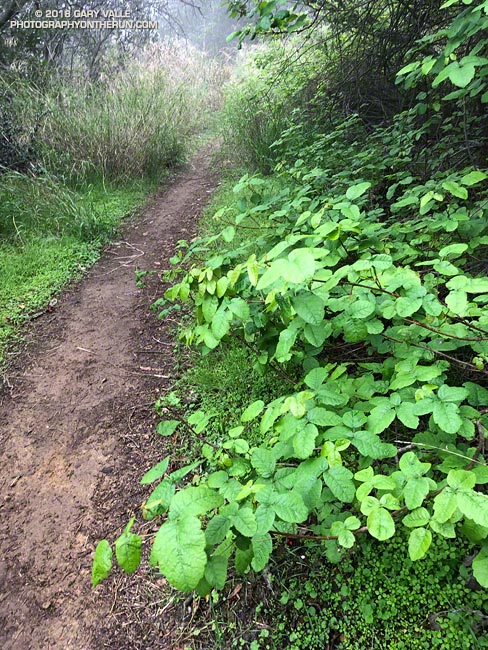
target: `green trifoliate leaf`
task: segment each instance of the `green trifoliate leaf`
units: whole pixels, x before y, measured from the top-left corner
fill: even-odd
[[[374,470],[372,466],[371,465],[366,468],[355,473],[353,478],[361,482],[369,482],[373,479],[374,475]]]
[[[447,482],[450,487],[454,489],[462,489],[469,490],[475,486],[476,482],[476,476],[470,471],[460,469],[460,470],[453,469],[449,471],[447,478]]]
[[[374,434],[378,434],[388,428],[395,418],[396,412],[392,405],[389,401],[385,401],[385,402],[373,408],[367,421],[367,427],[370,432]]]
[[[290,252],[288,256],[289,266],[285,278],[291,283],[300,284],[303,282],[308,281],[312,278],[316,268],[316,262],[312,251],[308,248],[298,248]]]
[[[412,528],[416,528],[421,526],[425,526],[430,520],[430,515],[427,509],[423,507],[421,507],[414,510],[407,515],[402,519],[402,523],[407,527]]]
[[[252,561],[253,557],[253,548],[251,544],[248,547],[242,548],[237,547],[235,554],[235,563],[236,571],[240,574],[244,574],[248,571]]]
[[[420,507],[427,495],[429,494],[430,488],[429,480],[424,477],[415,478],[409,479],[404,487],[403,492],[405,503],[408,509],[412,510]]]
[[[468,390],[463,387],[453,387],[443,384],[439,389],[437,395],[439,399],[445,402],[460,402],[464,400],[468,395]]]
[[[112,566],[112,550],[108,540],[101,540],[96,547],[92,568],[91,581],[92,587],[96,587],[101,582],[110,575],[110,573]]]
[[[410,559],[414,561],[418,560],[425,556],[432,542],[432,534],[429,529],[421,528],[416,528],[410,532],[408,548]]]
[[[317,397],[319,402],[324,405],[331,406],[340,406],[346,404],[348,400],[348,396],[341,392],[339,387],[335,381],[329,381],[317,391]]]
[[[171,502],[170,513],[172,517],[184,515],[197,515],[204,514],[222,505],[224,500],[222,496],[216,492],[203,485],[196,487],[190,486],[176,493]]]
[[[207,555],[205,551],[206,540],[198,518],[189,514],[184,514],[178,517],[168,520],[161,527],[156,535],[151,553],[150,560],[152,566],[156,566],[172,585],[181,591],[189,591],[194,590],[204,575],[207,562]]]
[[[308,516],[308,510],[301,495],[296,491],[292,490],[288,492],[274,496],[271,506],[279,518],[286,522],[293,523],[302,523]]]
[[[423,298],[419,297],[413,297],[405,296],[397,299],[395,304],[397,313],[400,317],[405,318],[409,317],[416,313],[420,309],[422,305]]]
[[[371,186],[371,182],[363,182],[349,187],[346,193],[346,196],[348,200],[352,201],[358,198],[364,194]]]
[[[314,424],[325,427],[330,427],[337,426],[341,424],[342,420],[337,414],[324,408],[319,407],[315,407],[307,413],[307,419]]]
[[[255,512],[255,516],[257,525],[257,535],[261,535],[269,531],[273,526],[275,519],[275,512],[271,506],[261,504],[257,508]]]
[[[257,525],[255,516],[253,510],[249,507],[241,507],[238,511],[232,520],[233,527],[245,537],[251,537],[256,534],[257,529]]]
[[[216,287],[216,291],[217,297],[222,298],[225,294],[228,288],[230,283],[229,279],[226,276],[222,276],[217,282]]]
[[[141,485],[149,484],[162,477],[165,473],[168,467],[170,458],[169,456],[162,461],[153,467],[147,472],[144,475],[140,481]]]
[[[306,324],[304,328],[304,336],[308,343],[315,347],[321,347],[324,343],[327,338],[331,335],[332,331],[332,325],[330,321],[324,321],[319,325],[314,325]]]
[[[205,569],[205,578],[209,585],[219,590],[223,589],[227,578],[228,560],[228,556],[217,554],[208,559]]]
[[[229,243],[234,239],[235,235],[235,228],[232,226],[228,226],[222,231],[221,235],[225,242]]]
[[[173,482],[167,479],[165,479],[155,488],[143,506],[143,515],[146,520],[151,520],[160,515],[165,513],[168,509],[175,492],[175,486]]]
[[[342,420],[345,426],[352,430],[361,429],[367,419],[365,415],[361,412],[356,410],[349,410],[342,416]]]
[[[264,408],[264,402],[261,400],[257,400],[248,406],[244,411],[241,416],[241,422],[248,422],[260,415]]]
[[[301,459],[309,458],[313,454],[315,447],[315,442],[318,435],[318,428],[313,424],[309,424],[299,429],[293,438],[293,448],[297,457]]]
[[[164,421],[159,423],[157,427],[157,433],[162,436],[166,437],[172,435],[175,431],[178,426],[179,426],[180,422],[176,420],[170,420],[168,421]]]
[[[261,447],[252,449],[251,460],[251,464],[256,470],[259,475],[265,478],[271,477],[275,470],[276,466],[276,461],[272,451]]]
[[[449,258],[453,259],[458,257],[462,255],[468,249],[468,245],[464,243],[458,243],[456,244],[451,244],[440,249],[439,256],[441,259],[445,258]]]
[[[399,462],[400,469],[404,475],[408,478],[416,478],[426,473],[431,467],[431,463],[422,463],[413,451],[409,451],[403,454]]]
[[[352,443],[362,455],[370,457],[374,459],[390,458],[396,455],[397,451],[396,447],[394,445],[387,443],[383,443],[378,436],[368,431],[356,431],[352,439]]]
[[[462,513],[479,525],[484,527],[488,527],[488,496],[472,490],[460,490],[457,494],[457,506]]]
[[[126,573],[130,574],[134,573],[140,564],[141,558],[142,538],[138,535],[134,534],[130,532],[136,518],[132,518],[121,536],[115,541],[116,558],[119,565]]]
[[[454,523],[450,521],[445,522],[441,523],[435,519],[430,519],[429,525],[433,531],[442,536],[448,538],[454,539],[456,536],[456,532]]]
[[[314,390],[318,390],[328,376],[329,372],[326,368],[318,367],[311,370],[306,376],[304,380],[305,384]]]
[[[231,523],[231,519],[229,516],[218,514],[209,521],[205,531],[206,540],[208,545],[213,546],[222,542],[230,529]]]
[[[361,320],[353,320],[345,323],[343,329],[344,341],[352,343],[356,343],[366,339],[368,335],[368,330],[366,324]]]
[[[354,546],[356,539],[353,533],[346,529],[342,529],[338,534],[338,543],[345,548],[351,548]]]
[[[396,416],[403,424],[409,428],[413,429],[417,429],[419,424],[419,417],[415,414],[414,409],[414,404],[410,402],[403,402],[398,408],[396,412]]]
[[[475,476],[476,480],[476,484],[484,484],[488,483],[488,466],[479,464],[475,464],[471,471]]]
[[[229,311],[225,308],[221,307],[216,312],[211,322],[211,326],[212,332],[216,338],[220,340],[225,337],[228,333],[230,329],[230,322],[232,317]]]
[[[447,522],[452,516],[457,509],[457,500],[456,495],[453,489],[449,487],[445,487],[434,499],[434,516],[439,523]]]
[[[472,186],[484,180],[488,177],[485,173],[480,171],[474,170],[462,177],[461,182],[464,185],[468,186]]]
[[[298,315],[307,323],[314,325],[320,325],[324,317],[324,301],[318,296],[310,292],[297,296],[293,301],[293,306]]]
[[[374,476],[371,480],[371,484],[375,489],[384,490],[394,490],[397,486],[395,479],[391,476],[387,476],[378,474]]]
[[[256,534],[252,539],[252,543],[253,557],[251,563],[252,568],[256,571],[262,571],[268,562],[272,552],[272,540],[270,534],[266,532],[263,534]]]
[[[170,473],[169,478],[170,482],[176,483],[181,480],[201,464],[202,460],[198,460],[190,464],[182,467],[175,471]],[[189,423],[191,418],[188,418]]]
[[[265,289],[271,285],[278,282],[282,283],[285,275],[288,271],[288,260],[281,258],[280,259],[274,260],[266,270],[259,280],[256,289],[260,291]]]
[[[281,363],[287,361],[292,357],[290,352],[295,342],[297,335],[297,329],[289,327],[280,332],[278,343],[276,349],[275,356],[277,360]]]
[[[486,544],[473,560],[473,574],[479,584],[483,587],[488,588],[488,547]]]
[[[482,527],[466,517],[461,530],[462,534],[468,538],[471,543],[477,544],[488,537],[488,527]]]
[[[432,412],[434,421],[445,433],[456,434],[461,429],[463,422],[459,414],[459,409],[457,405],[451,402],[447,402],[435,401],[433,404],[433,408]]]
[[[214,296],[210,296],[205,298],[202,304],[202,312],[206,322],[209,323],[211,322],[217,310],[218,306],[218,299]]]
[[[355,319],[364,319],[370,317],[374,313],[375,309],[375,303],[364,299],[360,299],[353,303],[353,304],[349,311],[351,317]]]
[[[329,468],[324,477],[324,481],[336,498],[343,502],[348,503],[354,501],[355,489],[352,472],[343,466],[337,465]]]
[[[468,301],[467,292],[460,290],[452,290],[447,296],[445,300],[448,307],[449,307],[450,311],[459,316],[465,316],[467,312],[468,305]]]
[[[230,303],[230,308],[233,314],[242,321],[247,321],[250,317],[250,310],[249,306],[245,300],[241,298],[234,298]]]
[[[361,527],[361,521],[355,516],[348,516],[344,522],[344,527],[348,530],[356,530]]]
[[[449,192],[451,195],[464,200],[468,198],[468,192],[465,187],[461,186],[457,182],[453,181],[445,181],[442,185],[443,189]]]
[[[394,534],[395,530],[395,526],[394,521],[390,513],[384,508],[374,508],[367,517],[367,527],[370,534],[375,538],[381,541],[391,538]]]

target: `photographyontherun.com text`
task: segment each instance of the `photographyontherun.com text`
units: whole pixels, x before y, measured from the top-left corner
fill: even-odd
[[[119,10],[97,9],[90,10],[84,9],[67,9],[39,9],[26,19],[20,20],[11,20],[9,24],[11,28],[24,29],[158,29],[158,22],[154,20],[137,20],[131,19],[131,9]]]

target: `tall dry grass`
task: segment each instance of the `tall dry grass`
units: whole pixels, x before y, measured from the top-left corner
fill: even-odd
[[[111,180],[159,176],[163,170],[180,162],[184,159],[193,136],[204,128],[209,118],[220,106],[220,92],[227,72],[226,68],[186,43],[176,42],[153,45],[122,70],[102,76],[96,83],[91,83],[80,77],[67,81],[58,76],[41,86],[19,82],[14,86],[15,110],[24,132],[32,134],[34,130],[35,147],[45,169],[73,180],[83,180],[98,176]]]

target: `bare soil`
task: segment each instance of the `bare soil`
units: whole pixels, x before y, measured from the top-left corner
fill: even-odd
[[[208,150],[201,153],[161,191],[151,199],[142,214],[125,227],[121,240],[110,245],[82,282],[62,294],[53,310],[28,327],[26,348],[6,375],[0,398],[0,646],[5,650],[78,650],[180,647],[174,633],[176,623],[163,617],[168,608],[163,580],[148,585],[116,575],[94,592],[90,587],[91,563],[95,542],[103,536],[113,540],[148,493],[137,484],[143,473],[164,455],[166,442],[154,434],[155,417],[153,404],[159,392],[167,389],[176,378],[170,332],[148,308],[165,290],[158,273],[145,275],[145,288],[136,287],[135,270],[167,269],[177,241],[193,237],[200,212],[217,185]]]

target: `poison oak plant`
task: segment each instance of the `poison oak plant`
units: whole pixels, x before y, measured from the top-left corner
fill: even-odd
[[[405,552],[413,562],[425,557],[435,536],[452,540],[462,535],[471,547],[473,577],[488,588],[488,468],[485,453],[488,418],[488,281],[486,271],[488,192],[488,171],[470,165],[454,169],[425,164],[419,142],[428,137],[428,129],[415,121],[418,108],[400,115],[392,126],[365,136],[353,117],[338,124],[335,130],[306,141],[298,123],[276,143],[275,178],[245,175],[234,188],[236,217],[219,235],[196,242],[176,256],[171,277],[177,281],[166,293],[166,301],[193,304],[196,322],[185,337],[207,354],[230,336],[240,338],[255,352],[256,364],[273,366],[286,376],[287,364],[302,368],[301,378],[270,403],[252,401],[241,415],[241,423],[228,431],[218,447],[202,443],[201,458],[189,466],[168,474],[168,457],[142,477],[143,483],[159,482],[142,509],[145,519],[163,518],[151,549],[151,561],[177,589],[204,594],[224,586],[230,562],[239,573],[264,570],[276,540],[282,537],[322,541],[328,560],[336,562],[366,534],[382,542],[408,530]],[[115,545],[118,563],[130,573],[140,560],[141,538],[131,532],[132,520]],[[112,549],[105,540],[97,548],[93,572],[94,585],[110,572]],[[204,435],[209,415],[197,410],[186,423],[197,438]],[[236,231],[257,219],[261,225],[254,240],[234,244]],[[182,423],[177,419],[161,422],[158,432],[170,436]],[[201,468],[185,486],[179,483],[197,467]],[[431,151],[453,146],[436,140]]]

